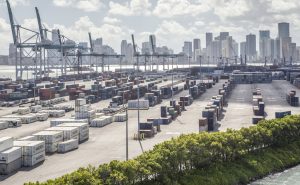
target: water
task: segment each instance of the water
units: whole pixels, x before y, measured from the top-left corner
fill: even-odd
[[[0,78],[10,78],[15,81],[15,66],[12,66],[0,65]],[[161,71],[166,70],[172,69],[172,64],[168,63],[170,65],[165,64],[165,68],[163,68],[163,65],[153,65],[153,69]],[[32,71],[23,71],[23,79],[33,79],[34,77],[32,73],[34,72]],[[54,73],[50,73],[50,77],[55,77],[61,75],[61,71],[57,69],[53,69]],[[173,68],[188,68],[189,66],[188,64],[178,64],[178,65],[174,62]],[[114,64],[109,66],[109,71],[115,71],[115,69],[120,69],[120,65],[119,65]],[[262,66],[265,64],[263,63],[249,63],[246,65],[255,66]],[[133,68],[133,65],[122,65],[122,69],[131,68]],[[217,65],[215,64],[202,64],[201,66],[205,67],[207,66],[214,67]],[[144,65],[140,65],[139,69],[143,71],[145,69]],[[198,68],[199,64],[192,63],[190,66],[192,67],[196,66]],[[104,68],[105,71],[108,71],[108,67],[107,64]],[[151,70],[150,65],[148,65],[146,70]],[[68,74],[76,73],[78,72],[74,71],[72,72],[68,72]],[[98,67],[98,72],[101,72],[101,67]],[[96,67],[93,67],[94,71],[96,71]]]
[[[248,185],[300,185],[300,165],[297,166],[289,169],[283,172],[268,176],[260,180],[258,180]]]
[[[0,65],[0,78],[10,78],[13,80],[15,80],[15,66],[12,66]],[[33,71],[23,71],[23,74],[22,79],[30,79],[34,78]],[[61,71],[59,70],[53,69],[54,73],[50,73],[50,76],[53,77],[61,75]],[[120,69],[120,66],[118,65],[110,65],[109,68],[110,71],[115,71],[115,69]],[[187,68],[190,66],[188,65],[178,65],[174,64],[173,67],[176,68]],[[156,71],[158,66],[158,70],[161,71],[163,70],[163,65],[154,65],[153,68]],[[122,65],[122,69],[134,68],[133,67],[133,65]],[[172,65],[165,65],[165,70],[167,70],[172,69]],[[140,65],[140,70],[144,71],[144,65]],[[105,66],[103,70],[108,71],[108,66]],[[191,67],[196,66],[200,66],[196,64],[192,64],[190,65]],[[77,73],[77,71],[72,71],[74,72],[68,72],[68,74]],[[101,67],[98,67],[98,72],[101,72]],[[150,70],[150,66],[147,66],[147,70]],[[96,71],[96,67],[93,67],[94,71]],[[216,66],[212,64],[208,66]]]

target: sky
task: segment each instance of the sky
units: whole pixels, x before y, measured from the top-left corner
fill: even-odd
[[[276,27],[278,22],[290,22],[290,32],[294,43],[300,43],[300,22],[300,1],[296,0],[110,0],[10,0],[14,16],[16,23],[30,29],[37,30],[37,23],[34,8],[38,6],[43,24],[47,29],[59,28],[64,35],[77,42],[88,41],[88,32],[91,32],[94,39],[102,36],[104,44],[110,45],[119,53],[121,40],[125,39],[131,43],[130,35],[134,33],[137,44],[141,47],[141,43],[148,40],[149,34],[155,34],[158,46],[166,45],[171,48],[174,49],[175,53],[180,52],[184,41],[192,41],[193,38],[200,38],[202,47],[205,47],[205,32],[213,32],[214,37],[218,35],[220,31],[228,31],[238,43],[244,41],[247,34],[252,33],[256,34],[258,40],[258,30],[263,30],[267,29],[271,31],[271,37],[276,37],[278,32]],[[12,39],[6,4],[5,0],[0,0],[0,54],[5,55],[8,53],[8,46]]]

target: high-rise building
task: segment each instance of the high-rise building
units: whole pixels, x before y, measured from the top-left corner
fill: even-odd
[[[238,55],[238,46],[237,46],[235,41],[233,40],[232,36],[228,36],[226,39],[226,40],[221,41],[222,43],[222,56],[227,58],[231,58],[231,59]]]
[[[213,33],[209,32],[207,32],[206,35],[206,48],[208,48],[208,47],[211,43],[213,40]]]
[[[92,41],[94,46],[94,52],[99,53],[103,53],[104,52],[103,49],[103,42],[102,38],[97,38],[97,39]]]
[[[217,40],[213,40],[207,48],[206,51],[210,64],[212,61],[212,63],[216,63],[218,60],[222,55],[222,48],[221,50],[222,46],[222,45],[221,41]]]
[[[194,39],[193,42],[193,48],[194,58],[193,56],[194,60],[195,62],[196,60],[198,55],[200,55],[201,47],[201,43],[200,39]]]
[[[246,42],[241,42],[240,45],[240,56],[244,57],[246,54]]]
[[[128,62],[132,62],[133,60],[133,46],[130,42],[127,46],[126,54],[125,55]]]
[[[276,54],[276,43],[274,39],[268,39],[267,44],[267,56],[270,57],[271,61],[272,60],[276,57],[275,52]]]
[[[223,40],[227,40],[225,39],[229,36],[229,32],[220,32],[220,40],[222,41]]]
[[[296,43],[290,43],[289,46],[289,56],[290,58],[288,60],[290,63],[291,64],[295,62],[297,58],[297,48]]]
[[[150,54],[151,49],[150,48],[150,43],[148,42],[143,42],[142,45],[142,54]]]
[[[78,47],[81,53],[88,53],[88,43],[86,42],[79,42],[78,45]],[[82,59],[82,64],[90,64],[91,60],[88,60],[91,58],[87,56],[83,56],[81,57]]]
[[[279,38],[283,38],[290,37],[289,27],[289,23],[283,22],[279,23],[278,24],[278,36]]]
[[[261,58],[269,57],[268,53],[267,52],[268,48],[268,44],[270,37],[270,31],[268,30],[260,30],[259,33],[259,53]]]
[[[185,40],[184,45],[182,49],[182,52],[187,56],[192,57],[192,52],[193,54],[192,50],[193,50],[192,46],[192,42],[186,41]]]
[[[249,60],[254,60],[256,57],[256,35],[252,34],[248,34],[250,35],[246,35],[246,54]]]
[[[128,46],[127,41],[128,40],[122,40],[121,43],[121,55],[126,55],[127,49],[127,44]]]
[[[55,44],[59,44],[59,40],[58,29],[52,29],[51,35],[52,33],[51,38],[52,36],[52,42]]]
[[[284,61],[288,61],[290,57],[291,56],[289,51],[290,45],[292,42],[292,41],[291,37],[282,37],[281,39],[280,37],[280,42],[281,56],[280,54],[281,58],[283,58]]]

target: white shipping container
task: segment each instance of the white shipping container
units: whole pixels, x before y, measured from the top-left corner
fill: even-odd
[[[78,148],[78,140],[74,139],[70,139],[72,140],[69,140],[62,142],[58,144],[58,148],[57,152],[60,153],[64,153]]]
[[[22,163],[22,159],[20,158],[12,162],[7,164],[3,163],[0,163],[0,175],[8,175],[13,172],[19,169],[20,168],[21,168]]]
[[[4,163],[6,164],[10,163],[19,158],[21,158],[22,154],[22,152],[21,147],[13,147],[11,148],[10,148],[4,151],[0,152],[0,163]]]
[[[0,130],[7,129],[9,127],[9,123],[5,121],[0,121]]]
[[[23,115],[21,118],[21,119],[24,125],[25,124],[29,124],[37,121],[37,116],[34,114],[30,114],[26,115]]]
[[[79,107],[78,108],[79,112],[87,111],[91,110],[91,109],[90,105],[84,105]]]
[[[114,116],[114,122],[123,122],[127,120],[127,118],[126,114],[117,114],[115,115]]]
[[[13,147],[13,138],[11,137],[4,137],[0,138],[0,152],[8,149],[12,147]]]
[[[34,136],[28,136],[24,137],[17,139],[19,141],[35,141],[36,139],[36,137]]]
[[[138,107],[141,109],[149,109],[149,101],[147,100],[139,100],[139,103],[138,100],[129,100],[128,103],[128,109],[130,110],[134,109],[138,109]]]
[[[43,141],[14,141],[14,146],[19,147],[23,148],[22,149],[22,155],[25,156],[31,156],[42,152],[45,151],[45,142]]]
[[[75,100],[75,106],[81,106],[86,105],[86,99],[82,98],[79,98]]]
[[[59,126],[61,127],[51,127],[45,130],[54,131],[62,131],[63,133],[63,139],[64,141],[76,138],[78,139],[79,132],[79,128],[77,127],[63,127]]]
[[[42,110],[42,106],[40,105],[34,105],[36,106],[31,106],[31,111],[32,113],[36,113]]]
[[[63,132],[61,131],[45,131],[47,130],[43,131],[33,134],[39,142],[40,141],[45,141],[46,144],[51,143],[55,143],[63,141]]]
[[[95,113],[96,116],[94,117],[98,118],[101,117],[105,115],[104,113],[97,113],[98,110],[96,110],[96,115]]]
[[[78,119],[74,120],[76,119],[55,119],[57,120],[52,120],[50,121],[50,125],[51,127],[59,125],[63,123],[88,123],[88,120],[86,119],[82,119],[76,120]]]
[[[79,134],[79,141],[80,143],[89,139],[89,130],[82,132]]]
[[[7,122],[8,123],[8,127],[10,128],[14,127],[18,127],[22,125],[21,119],[13,118],[0,118],[0,121],[3,122]]]
[[[30,167],[35,165],[45,160],[45,151],[43,151],[41,152],[31,156],[22,156],[22,165],[26,167]]]
[[[80,134],[84,132],[89,130],[89,124],[87,123],[63,123],[57,126],[60,127],[78,127],[79,129],[79,134]]]
[[[30,108],[28,107],[21,107],[17,110],[18,114],[23,115],[31,113],[30,112]]]
[[[54,143],[46,143],[45,146],[45,152],[48,153],[53,153],[57,151],[58,143],[58,142]]]
[[[38,121],[46,121],[48,119],[49,115],[48,113],[37,113],[36,116]]]
[[[49,113],[49,117],[61,117],[65,116],[65,111],[63,110],[49,110],[48,113]]]
[[[113,122],[113,117],[111,116],[103,116],[99,118],[97,118],[92,120],[90,126],[93,127],[102,127],[109,124]]]

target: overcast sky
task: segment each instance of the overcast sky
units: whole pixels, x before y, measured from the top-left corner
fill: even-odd
[[[147,39],[150,33],[154,33],[157,38],[157,45],[167,45],[175,50],[175,52],[180,52],[184,40],[191,40],[194,38],[200,38],[202,47],[205,46],[205,32],[213,32],[215,37],[221,31],[229,31],[236,41],[240,42],[245,40],[245,34],[252,33],[258,35],[258,30],[263,29],[270,29],[272,38],[277,36],[277,22],[289,22],[291,35],[294,42],[300,43],[300,0],[156,0],[59,0],[10,0],[12,6],[15,19],[20,25],[36,30],[37,26],[34,9],[36,5],[39,9],[43,23],[48,29],[59,28],[63,34],[76,41],[88,41],[88,31],[92,32],[93,38],[102,37],[105,44],[110,44],[118,53],[120,50],[120,43],[122,39],[126,39],[130,42],[130,34],[134,33],[138,44]],[[0,0],[0,54],[7,54],[8,50],[8,45],[12,40],[5,0]]]

